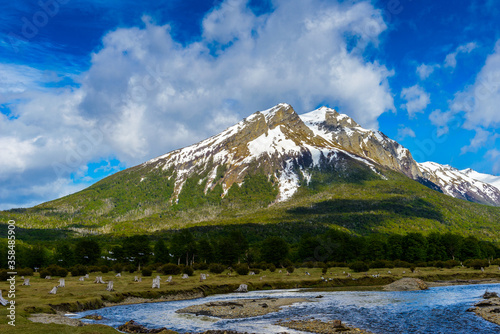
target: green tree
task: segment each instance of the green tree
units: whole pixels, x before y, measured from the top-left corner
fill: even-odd
[[[177,265],[185,261],[186,266],[188,266],[190,261],[192,262],[195,256],[196,248],[196,243],[193,234],[187,230],[184,229],[176,233],[172,236],[171,243],[170,251],[174,256],[177,260]]]
[[[478,259],[482,258],[481,249],[478,241],[475,237],[471,236],[469,236],[463,240],[460,251],[461,259],[465,260],[468,259]]]
[[[197,250],[199,261],[207,263],[211,263],[215,261],[215,252],[213,247],[209,240],[205,239],[201,239],[198,243],[197,247],[198,251]]]
[[[446,260],[447,258],[446,251],[442,241],[442,235],[438,233],[430,233],[427,237],[427,260],[432,261],[430,260],[435,261]]]
[[[157,263],[167,263],[170,261],[170,257],[168,249],[164,240],[163,239],[159,239],[155,244],[154,249],[154,262]]]
[[[404,237],[400,235],[390,235],[387,241],[387,255],[389,260],[399,260],[403,259],[404,253],[403,245],[404,243]]]
[[[75,253],[75,263],[80,264],[89,265],[96,264],[101,254],[101,249],[99,245],[95,240],[89,239],[84,239],[76,242]]]
[[[54,253],[54,262],[58,265],[63,267],[68,268],[74,265],[74,254],[72,250],[66,242],[62,242],[64,243],[58,243],[56,247],[56,249]]]
[[[459,257],[460,257],[460,251],[462,247],[463,239],[465,239],[461,236],[456,234],[448,233],[446,233],[441,236],[441,242],[448,259],[452,259],[454,260]]]
[[[279,237],[267,237],[262,243],[260,249],[261,256],[261,260],[266,262],[276,264],[274,265],[279,265],[282,261],[286,259],[289,253],[289,246],[287,242],[283,239]]]
[[[140,266],[148,263],[150,256],[151,250],[149,240],[147,236],[138,235],[123,239],[122,246],[126,260]]]
[[[386,259],[386,244],[382,237],[378,235],[371,235],[366,238],[364,244],[365,244],[364,251],[364,258],[371,261],[381,259]]]
[[[425,237],[420,233],[409,233],[403,238],[404,260],[413,263],[427,260],[426,259],[427,245],[427,241]]]

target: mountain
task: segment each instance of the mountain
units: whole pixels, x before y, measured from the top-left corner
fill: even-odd
[[[496,176],[488,174],[480,173],[470,168],[459,171],[461,172],[469,177],[473,178],[474,179],[491,185],[497,188],[498,189],[500,189],[500,176]]]
[[[450,177],[452,168],[430,163],[418,164],[408,150],[379,131],[365,130],[351,118],[332,109],[324,107],[299,116],[290,105],[284,103],[264,111],[259,111],[220,133],[196,144],[173,151],[139,165],[114,174],[77,193],[27,209],[20,209],[0,213],[2,219],[16,219],[19,228],[68,228],[81,233],[140,233],[198,225],[208,225],[262,223],[324,224],[364,234],[376,231],[386,233],[403,233],[409,231],[444,230],[476,235],[483,239],[500,240],[498,225],[500,209],[463,201],[452,197],[493,205],[500,205],[499,190],[457,171]]]
[[[466,172],[460,171],[448,165],[442,165],[432,162],[418,163],[418,165],[425,179],[429,180],[438,186],[443,193],[454,197],[474,202],[496,206],[500,206],[500,189],[488,183],[478,180],[478,176],[487,176],[484,174],[480,174],[470,169],[466,170]]]
[[[311,176],[309,169],[327,165],[346,177],[357,172],[348,170],[347,165],[358,165],[357,169],[369,169],[375,173],[380,173],[376,170],[382,166],[402,173],[413,179],[423,176],[409,151],[380,132],[363,129],[349,117],[326,107],[299,116],[289,104],[280,104],[272,108],[254,114],[219,134],[194,145],[175,151],[146,162],[143,166],[154,166],[163,170],[172,170],[176,175],[173,198],[178,204],[178,197],[187,179],[194,174],[207,173],[204,192],[213,190],[218,184],[222,185],[223,197],[235,183],[240,185],[248,174],[256,168],[276,181],[278,192],[277,201],[284,201],[290,198],[298,189],[302,180],[310,180]],[[218,176],[217,168],[224,166],[224,175]]]

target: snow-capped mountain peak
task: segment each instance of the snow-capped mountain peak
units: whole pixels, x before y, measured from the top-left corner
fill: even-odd
[[[146,162],[143,166],[152,165],[175,175],[175,183],[172,201],[176,201],[186,181],[194,175],[202,178],[206,194],[218,185],[222,186],[224,197],[232,186],[244,184],[246,176],[256,172],[267,175],[268,179],[277,185],[279,192],[277,201],[286,201],[300,188],[302,180],[311,181],[311,168],[322,168],[326,166],[331,170],[348,175],[353,166],[369,170],[383,178],[382,171],[387,168],[402,173],[411,178],[427,185],[426,178],[449,195],[487,204],[500,205],[500,191],[494,187],[473,179],[453,168],[433,163],[417,164],[408,150],[379,131],[365,129],[348,116],[330,108],[323,107],[299,116],[289,104],[282,103],[263,111],[258,111],[218,134],[191,146],[180,149]],[[219,175],[219,166],[223,167],[224,175]]]
[[[461,170],[461,172],[470,177],[474,179],[482,182],[487,183],[495,187],[500,190],[500,176],[490,175],[491,174],[480,173],[470,168],[466,168],[468,169]]]
[[[454,197],[485,204],[500,206],[500,190],[494,186],[486,182],[479,180],[475,177],[478,173],[470,169],[461,171],[449,165],[443,165],[433,162],[418,163],[424,177],[439,186],[443,193]]]

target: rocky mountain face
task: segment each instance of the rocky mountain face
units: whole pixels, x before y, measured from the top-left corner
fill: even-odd
[[[293,196],[302,184],[311,180],[311,170],[327,166],[336,172],[348,175],[353,166],[367,169],[379,177],[384,178],[382,169],[386,168],[399,172],[432,188],[454,197],[485,204],[500,206],[500,191],[492,185],[476,180],[453,168],[432,163],[419,164],[413,159],[409,150],[387,137],[381,132],[364,129],[351,118],[332,109],[324,107],[299,116],[289,104],[280,104],[270,109],[255,113],[219,134],[194,145],[174,151],[145,163],[144,165],[174,172],[175,180],[172,202],[176,202],[187,179],[194,175],[203,175],[204,192],[208,192],[218,185],[222,186],[224,197],[234,184],[241,185],[247,175],[253,173],[257,170],[269,177],[279,190],[277,201],[284,201]]]
[[[268,110],[255,113],[219,134],[194,145],[174,151],[147,162],[143,166],[153,166],[166,170],[173,170],[176,176],[173,199],[177,200],[185,182],[193,174],[201,175],[207,172],[205,187],[205,193],[221,183],[224,196],[234,184],[241,184],[247,175],[257,170],[266,175],[276,184],[279,190],[278,201],[287,200],[294,194],[303,182],[310,182],[312,169],[328,166],[340,173],[348,174],[353,167],[364,168],[381,177],[380,167],[384,167],[403,173],[413,179],[423,176],[409,151],[380,132],[363,129],[349,117],[324,107],[309,113],[299,116],[289,104],[280,104]],[[223,166],[224,173],[220,176],[220,166]]]
[[[498,189],[500,189],[500,176],[496,176],[482,173],[480,173],[470,168],[469,168],[459,171],[471,178],[491,185],[497,188]]]
[[[500,190],[493,185],[473,178],[479,174],[471,169],[461,171],[448,165],[442,165],[432,162],[418,163],[418,165],[425,179],[429,180],[438,186],[443,193],[453,197],[462,199],[478,203],[496,206],[500,206]],[[487,176],[485,173],[481,175]]]

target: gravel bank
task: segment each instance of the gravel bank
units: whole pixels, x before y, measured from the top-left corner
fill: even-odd
[[[76,327],[85,326],[83,322],[77,319],[72,319],[65,316],[64,317],[64,313],[59,312],[56,314],[48,314],[42,313],[29,315],[31,316],[27,319],[33,322],[38,323],[51,324],[49,323],[58,324],[62,324]]]
[[[227,301],[213,302],[197,305],[190,306],[180,310],[177,310],[176,313],[188,313],[198,315],[212,316],[226,319],[243,318],[259,316],[278,311],[281,307],[290,305],[301,302],[309,302],[310,300],[303,298],[267,298],[263,299],[242,299]]]
[[[496,324],[500,325],[500,298],[498,297],[486,299],[475,304],[473,308],[469,309],[469,311],[472,311],[479,316],[486,320]]]
[[[422,280],[421,279],[413,278],[403,278],[399,280],[385,286],[384,286],[383,290],[386,291],[413,291],[424,290],[428,288],[427,284]]]
[[[352,327],[342,323],[338,320],[325,322],[319,320],[311,319],[310,320],[290,321],[279,321],[274,324],[281,326],[286,327],[291,329],[323,334],[341,333],[348,334],[371,334],[373,333],[364,330]]]

